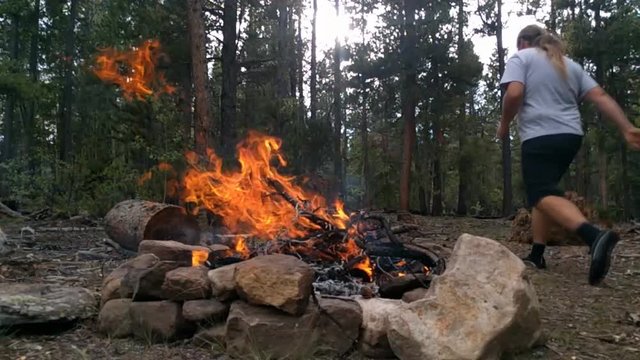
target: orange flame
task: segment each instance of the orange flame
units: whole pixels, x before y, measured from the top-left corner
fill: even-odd
[[[234,248],[235,252],[239,254],[244,258],[249,258],[250,254],[250,252],[247,246],[246,245],[245,240],[243,237],[239,236],[235,238],[235,244]]]
[[[209,256],[209,252],[205,250],[193,250],[192,253],[192,266],[200,266],[204,265]]]
[[[312,231],[322,229],[319,225],[308,218],[305,214],[312,213],[318,218],[338,229],[345,229],[349,218],[344,211],[342,202],[336,202],[336,214],[330,214],[325,197],[306,191],[294,183],[295,178],[281,174],[271,162],[275,162],[281,166],[288,164],[281,153],[281,139],[251,131],[247,138],[238,144],[236,148],[240,169],[234,172],[226,172],[222,170],[222,160],[212,151],[208,152],[209,169],[203,169],[197,165],[198,157],[195,153],[187,153],[187,159],[192,167],[186,174],[184,181],[184,201],[196,204],[195,212],[203,208],[222,217],[225,226],[235,233],[247,232],[256,237],[266,239],[274,239],[279,236],[302,237]]]
[[[363,271],[368,275],[368,279],[371,280],[373,277],[373,267],[369,258],[370,257],[365,257],[364,260],[355,265],[354,266],[354,267]]]
[[[158,40],[147,40],[138,48],[134,48],[130,51],[121,52],[111,48],[104,49],[96,59],[97,66],[94,72],[102,81],[113,83],[117,85],[122,89],[124,98],[129,101],[135,98],[139,99],[143,99],[147,96],[154,94],[154,87],[157,88],[155,94],[164,93],[172,94],[176,89],[166,83],[163,73],[155,71],[159,54],[157,50],[161,47]]]

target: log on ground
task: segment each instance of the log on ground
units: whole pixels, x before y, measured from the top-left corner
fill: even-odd
[[[115,205],[105,216],[105,231],[110,238],[127,250],[137,251],[140,242],[145,239],[164,240],[172,240],[191,245],[199,244],[200,229],[196,219],[188,214],[184,208],[178,206],[141,200],[126,200]]]

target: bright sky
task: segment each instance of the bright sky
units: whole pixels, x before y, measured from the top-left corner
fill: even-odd
[[[340,35],[341,40],[356,39],[360,37],[358,31],[349,29],[349,19],[344,10],[345,9],[341,9],[341,17],[336,17],[333,0],[317,0],[318,6],[317,22],[318,50],[318,57],[326,49],[333,47],[336,35]],[[522,27],[533,23],[537,23],[533,16],[518,17],[516,13],[520,6],[517,0],[505,0],[503,6],[503,14],[505,26],[503,32],[503,43],[507,51],[507,57],[517,50],[515,45],[517,34]],[[496,41],[495,37],[488,37],[477,35],[472,36],[476,53],[484,64],[488,63],[496,46]],[[468,0],[467,5],[470,14],[468,34],[472,34],[471,29],[480,27],[481,21],[473,12],[477,6],[477,2],[472,0]],[[312,15],[312,6],[310,1],[309,5],[305,12],[309,25],[307,29],[310,39],[310,22]],[[374,15],[369,21],[369,25],[373,31],[374,22],[377,20]]]

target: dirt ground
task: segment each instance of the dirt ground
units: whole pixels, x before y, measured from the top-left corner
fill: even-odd
[[[517,355],[516,359],[640,359],[640,323],[634,322],[640,315],[640,228],[624,225],[619,225],[623,240],[616,249],[615,260],[605,284],[596,288],[587,284],[588,261],[586,247],[551,247],[546,254],[548,270],[529,270],[540,301],[545,343],[524,354]],[[99,292],[102,278],[127,258],[105,244],[103,231],[95,228],[69,229],[73,224],[66,222],[11,223],[0,219],[0,225],[13,244],[13,252],[0,256],[0,284],[12,282],[42,282],[84,287]],[[225,359],[218,349],[200,349],[185,341],[168,344],[148,344],[132,339],[108,339],[95,333],[95,318],[49,334],[23,334],[0,330],[0,359],[164,359]],[[504,241],[509,233],[510,222],[501,220],[482,220],[466,218],[417,218],[426,238],[451,249],[460,234],[465,232]],[[507,246],[519,256],[527,252],[529,245],[505,242]],[[35,232],[28,230],[20,231],[26,225]]]

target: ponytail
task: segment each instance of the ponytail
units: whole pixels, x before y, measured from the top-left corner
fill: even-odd
[[[567,68],[564,59],[565,51],[565,47],[562,41],[558,38],[550,33],[547,33],[540,36],[534,40],[533,45],[545,51],[548,57],[556,69],[561,75],[564,79],[568,78]]]
[[[519,34],[517,40],[519,45],[523,41],[527,42],[531,45],[544,50],[553,65],[563,78],[567,79],[568,75],[564,57],[566,51],[565,46],[561,39],[552,33],[536,25],[529,25],[522,29]]]

